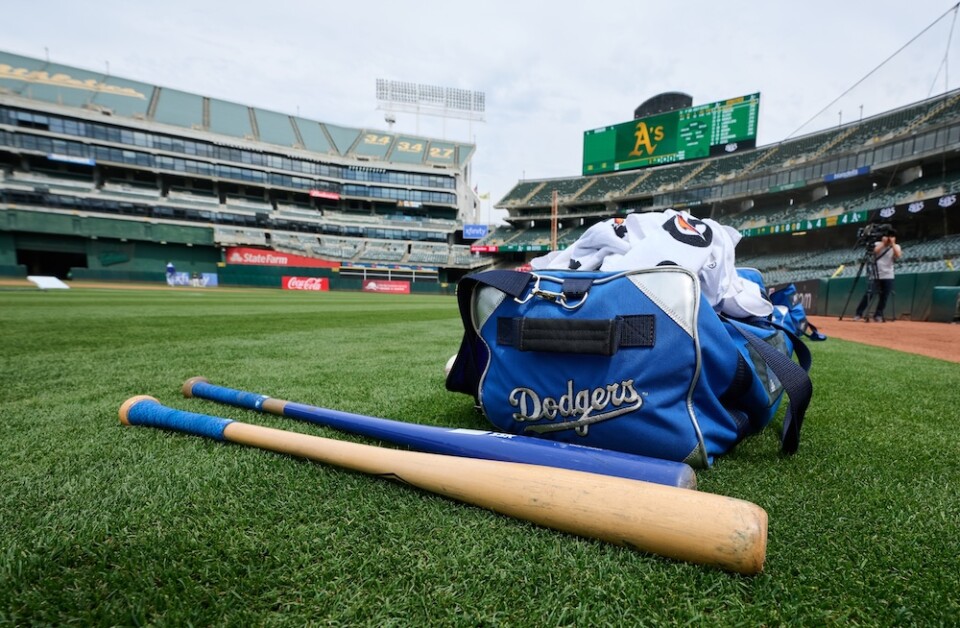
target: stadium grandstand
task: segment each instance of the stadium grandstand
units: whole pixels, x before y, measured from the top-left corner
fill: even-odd
[[[960,285],[960,211],[955,207],[960,184],[960,91],[948,92],[881,114],[771,144],[731,143],[703,158],[589,173],[557,178],[518,181],[494,206],[507,212],[504,222],[476,240],[464,233],[480,203],[471,182],[472,144],[316,121],[0,51],[0,275],[39,274],[78,279],[163,281],[165,263],[174,262],[178,271],[214,278],[219,284],[277,286],[283,275],[326,277],[332,288],[358,289],[368,280],[406,282],[412,290],[450,292],[463,274],[490,267],[516,268],[556,247],[563,249],[595,222],[636,212],[678,209],[734,227],[744,236],[737,248],[737,264],[761,269],[769,285],[797,282],[812,313],[840,314],[863,273],[862,227],[881,221],[895,226],[906,255],[897,267],[896,316],[927,319],[934,287]],[[663,115],[691,104],[692,96],[672,91],[647,100],[630,116]]]
[[[737,248],[737,265],[761,269],[769,286],[796,282],[806,296],[808,308],[822,314],[842,314],[850,291],[866,284],[861,229],[873,223],[893,224],[905,254],[897,266],[896,315],[924,319],[929,315],[933,286],[960,286],[960,208],[956,207],[960,185],[960,91],[952,91],[898,109],[789,140],[702,159],[598,174],[519,181],[495,206],[508,211],[505,222],[474,245],[474,250],[497,255],[500,264],[520,266],[552,249],[567,247],[595,222],[632,213],[674,208],[736,228],[743,236]],[[556,244],[551,240],[556,219]]]
[[[470,180],[474,144],[322,122],[0,51],[0,276],[50,275],[70,279],[164,281],[166,264],[171,261],[180,275],[212,277],[220,284],[277,285],[281,275],[324,276],[336,287],[358,288],[366,279],[407,283],[415,290],[442,291],[470,271],[491,265],[491,257],[471,252],[463,236],[463,227],[480,203]]]

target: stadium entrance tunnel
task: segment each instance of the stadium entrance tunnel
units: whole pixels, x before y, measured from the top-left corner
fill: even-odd
[[[17,249],[17,264],[26,265],[28,275],[54,276],[60,279],[70,279],[70,268],[87,268],[87,256],[82,253],[53,252],[24,249]]]

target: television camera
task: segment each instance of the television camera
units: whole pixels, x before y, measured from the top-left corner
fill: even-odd
[[[855,248],[864,247],[869,251],[873,250],[874,245],[885,237],[890,236],[896,236],[896,231],[892,224],[888,223],[871,223],[861,228],[857,231],[857,240]]]

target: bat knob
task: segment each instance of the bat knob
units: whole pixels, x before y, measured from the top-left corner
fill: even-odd
[[[159,403],[157,399],[148,395],[140,395],[129,398],[122,404],[119,410],[119,418],[121,423],[125,425],[131,425],[128,417],[130,409],[139,402],[147,400]]]
[[[189,398],[193,397],[192,391],[193,387],[196,383],[209,383],[209,381],[206,377],[197,376],[186,380],[182,387],[182,393],[184,397]]]

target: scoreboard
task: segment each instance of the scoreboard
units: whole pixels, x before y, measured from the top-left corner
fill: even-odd
[[[760,94],[756,93],[731,99],[668,112],[584,132],[583,153],[583,174],[587,175],[645,167],[730,153],[756,146],[757,123]]]

